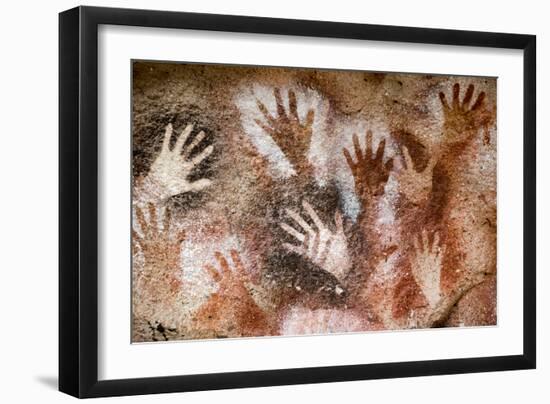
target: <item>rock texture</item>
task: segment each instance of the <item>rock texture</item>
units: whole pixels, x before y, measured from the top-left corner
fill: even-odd
[[[496,79],[492,78],[324,70],[143,62],[133,62],[132,146],[133,152],[133,314],[132,337],[133,342],[374,331],[386,329],[496,325]]]

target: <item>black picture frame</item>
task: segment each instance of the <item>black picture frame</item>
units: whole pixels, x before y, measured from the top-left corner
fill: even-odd
[[[87,7],[77,7],[59,14],[59,297],[59,390],[80,398],[299,384],[510,370],[536,368],[536,100],[536,36],[526,35],[329,22],[159,11]],[[257,371],[98,381],[98,374],[98,115],[98,28],[100,24],[283,35],[367,40],[412,43],[518,49],[523,50],[524,70],[523,118],[524,169],[523,210],[524,227],[523,290],[523,355],[472,358]]]

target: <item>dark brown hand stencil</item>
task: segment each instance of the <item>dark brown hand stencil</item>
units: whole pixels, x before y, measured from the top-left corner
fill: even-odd
[[[199,309],[195,317],[195,321],[201,329],[216,336],[238,335],[265,335],[269,330],[269,324],[266,316],[251,296],[246,286],[250,281],[247,272],[237,251],[231,249],[231,258],[234,270],[221,252],[214,253],[219,265],[219,270],[211,265],[206,265],[204,268],[219,287]]]
[[[444,117],[444,131],[445,141],[450,144],[461,143],[467,141],[477,134],[478,130],[483,127],[487,130],[492,119],[491,114],[485,107],[485,100],[486,96],[485,92],[480,92],[477,97],[476,101],[470,106],[474,93],[474,86],[470,83],[461,103],[459,98],[460,90],[460,85],[456,82],[453,87],[453,96],[451,105],[448,104],[445,94],[440,91],[439,96],[443,107]]]
[[[257,100],[257,106],[265,118],[265,122],[259,119],[255,119],[256,124],[262,128],[266,133],[270,135],[294,167],[299,174],[309,169],[309,164],[307,158],[312,135],[315,112],[313,109],[309,110],[304,121],[302,123],[299,118],[296,96],[293,90],[288,91],[289,106],[288,111],[286,111],[280,91],[277,87],[274,92],[276,102],[277,116],[271,115],[267,108],[261,101]]]
[[[376,197],[383,194],[385,185],[388,180],[391,171],[393,167],[393,157],[384,163],[385,139],[381,140],[373,158],[372,136],[372,132],[368,130],[365,137],[366,141],[365,151],[362,152],[357,135],[353,134],[353,140],[355,155],[355,162],[348,150],[344,147],[343,153],[352,172],[355,182],[355,190],[364,208],[369,203],[372,197]]]

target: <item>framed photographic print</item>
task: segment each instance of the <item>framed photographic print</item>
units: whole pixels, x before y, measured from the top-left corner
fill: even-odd
[[[493,33],[157,11],[80,7],[60,13],[60,390],[79,398],[535,368],[535,68],[536,41],[533,35]]]

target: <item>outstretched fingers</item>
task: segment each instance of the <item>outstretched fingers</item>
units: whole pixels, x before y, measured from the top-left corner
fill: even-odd
[[[404,161],[404,169],[407,171],[411,170],[414,168],[412,159],[409,152],[407,147],[403,145],[402,149],[402,153]]]
[[[138,234],[136,230],[132,229],[132,240],[134,241],[134,245],[137,246],[139,246],[141,249],[143,246],[143,241],[142,237]]]
[[[432,241],[430,244],[428,231],[424,229],[421,234],[413,236],[413,243],[416,256],[417,255],[426,255],[424,254],[440,255],[444,250],[440,245],[440,237],[439,232],[434,232]]]
[[[305,251],[304,246],[302,245],[296,245],[289,243],[283,243],[282,246],[285,250],[291,253],[294,253],[299,255],[303,255]]]
[[[140,227],[142,233],[146,238],[149,232],[149,225],[148,225],[144,215],[143,211],[140,207],[136,207],[136,217]]]
[[[472,84],[470,84],[467,89],[465,96],[463,100],[462,107],[463,109],[467,109],[470,103],[473,96],[474,90],[474,85]]]
[[[276,124],[276,120],[275,119],[269,112],[266,106],[261,101],[257,100],[256,99],[257,106],[267,122],[272,126]],[[254,120],[260,122],[262,122],[258,120]]]
[[[453,86],[452,105],[452,109],[458,109],[467,110],[473,97],[474,92],[475,88],[473,84],[470,84],[467,89],[464,98],[461,103],[459,99],[460,89],[460,85],[456,82]],[[472,106],[470,110],[474,111],[482,107],[486,94],[482,91],[478,96],[475,102]],[[439,97],[442,104],[445,109],[449,109],[450,108],[444,93],[440,91]]]
[[[372,159],[373,143],[373,134],[371,130],[366,131],[365,140],[365,149],[364,158],[368,159]]]
[[[231,257],[238,276],[243,280],[247,280],[247,273],[246,271],[243,263],[238,252],[234,249],[233,248],[230,252]]]
[[[314,109],[310,109],[307,114],[306,119],[305,125],[303,125],[307,128],[311,127],[313,125],[315,113]]]
[[[459,108],[460,104],[459,100],[460,86],[457,82],[453,86],[453,92],[452,105],[453,109],[455,109]]]
[[[476,101],[470,110],[475,111],[479,109],[483,106],[484,100],[486,95],[485,92],[481,92],[478,96]]]
[[[275,88],[274,91],[274,95],[276,100],[276,104],[277,112],[279,118],[287,118],[287,117],[284,106],[282,97],[279,88]]]
[[[421,254],[422,252],[422,251],[420,243],[420,236],[414,235],[413,238],[413,243],[414,251],[417,256]]]
[[[162,147],[162,153],[166,153],[170,151],[170,143],[173,131],[173,127],[171,123],[170,123],[166,126]]]
[[[191,161],[193,166],[194,167],[198,165],[212,153],[214,148],[213,145],[209,145],[203,150],[200,153],[193,157]]]
[[[360,165],[363,160],[363,155],[361,151],[361,148],[357,134],[354,133],[352,137],[356,159],[357,161],[357,165]]]
[[[382,139],[379,143],[378,145],[376,154],[375,159],[380,161],[383,159],[385,148],[386,143],[386,139]]]
[[[422,248],[424,252],[430,251],[430,247],[429,242],[428,233],[426,230],[422,230],[421,234],[422,242]]]
[[[289,106],[290,118],[296,121],[299,121],[299,117],[297,107],[297,101],[296,96],[293,90],[289,90],[288,93],[289,102]]]
[[[183,154],[184,158],[188,158],[191,154],[194,149],[205,137],[206,136],[204,131],[201,131],[185,149]]]
[[[175,145],[173,150],[177,153],[181,153],[184,145],[187,139],[191,133],[193,129],[194,125],[190,124],[186,126],[186,127],[182,132],[178,138]]]
[[[312,220],[319,231],[323,230],[325,228],[324,224],[319,217],[317,213],[312,207],[306,200],[303,200],[302,204],[307,213]]]
[[[227,282],[235,278],[228,261],[222,253],[218,251],[215,252],[215,257],[219,265],[219,271],[213,266],[209,264],[205,265],[204,269],[208,271],[213,280],[218,283],[224,282],[227,287]],[[234,248],[230,252],[232,262],[236,271],[237,278],[243,280],[247,280],[247,274],[245,268],[241,259],[238,253]]]
[[[208,264],[204,266],[204,268],[209,274],[213,280],[217,283],[219,283],[220,282],[222,278],[220,274],[212,265]]]
[[[217,251],[215,253],[216,260],[218,261],[222,275],[225,277],[231,276],[231,270],[228,262],[224,255],[221,252]]]
[[[356,165],[352,158],[350,153],[347,148],[343,148],[343,153],[348,165],[352,171],[352,172],[355,176],[355,171]]]
[[[159,232],[158,224],[157,219],[157,211],[155,205],[152,203],[148,203],[149,221],[150,225],[149,226],[149,231],[153,233],[154,234],[158,234]]]
[[[170,229],[171,221],[171,210],[168,206],[165,210],[163,222],[163,232],[168,233]]]
[[[446,99],[445,93],[441,92],[439,94],[440,101],[444,109],[450,109],[450,107]]]
[[[437,254],[440,252],[440,248],[439,243],[440,237],[438,232],[437,231],[434,235],[434,237],[431,250],[432,254]]]
[[[295,229],[287,224],[283,222],[281,224],[280,222],[280,227],[286,232],[298,240],[298,241],[303,242],[305,238],[305,235],[299,232]]]
[[[315,261],[316,258],[318,254],[316,253],[318,252],[321,240],[320,239],[320,233],[315,233],[312,237],[308,237],[305,242],[304,246],[307,252],[307,256],[311,259]]]
[[[314,231],[311,227],[298,213],[291,209],[285,209],[285,210],[288,216],[289,216],[305,231],[312,236],[316,233]]]
[[[272,137],[273,137],[276,135],[276,131],[270,126],[258,119],[254,119],[254,122],[265,132]]]
[[[189,191],[198,192],[212,185],[212,180],[203,178],[193,182],[189,183]]]

